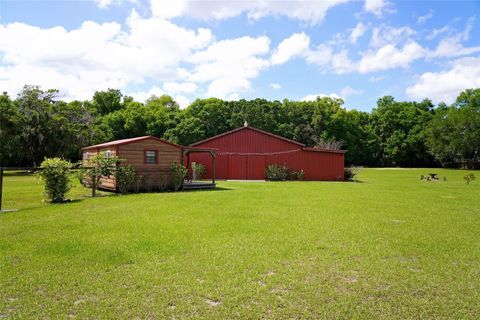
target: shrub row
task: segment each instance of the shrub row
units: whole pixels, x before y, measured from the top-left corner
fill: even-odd
[[[170,168],[172,175],[172,179],[159,178],[162,181],[152,181],[136,173],[135,169],[131,166],[116,166],[116,164],[124,160],[116,158],[107,158],[101,153],[96,156],[89,159],[86,166],[81,167],[78,173],[78,178],[83,185],[92,189],[92,196],[95,196],[102,177],[115,175],[118,190],[122,193],[145,191],[164,191],[168,189],[175,191],[179,190],[187,173],[186,167],[181,164],[174,162]],[[47,198],[52,202],[57,203],[66,201],[66,196],[71,188],[71,173],[72,163],[68,161],[58,158],[45,159],[41,164],[39,174],[44,183],[44,192]]]
[[[297,170],[299,171],[289,169],[286,165],[282,165],[274,164],[266,167],[265,172],[265,174],[268,180],[275,181],[298,180],[304,180],[304,171],[302,170]]]

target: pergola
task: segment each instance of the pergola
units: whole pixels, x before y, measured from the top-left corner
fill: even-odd
[[[215,179],[215,169],[216,149],[207,148],[189,147],[183,147],[182,157],[185,161],[186,156],[187,177],[187,181],[185,181],[183,185],[183,189],[208,189],[215,188],[216,183]],[[206,153],[210,154],[211,158],[212,170],[212,179],[211,183],[194,181],[192,179],[192,174],[190,158],[190,153]]]

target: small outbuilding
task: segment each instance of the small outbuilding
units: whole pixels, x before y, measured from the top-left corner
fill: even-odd
[[[137,174],[142,177],[141,189],[156,189],[169,182],[172,176],[171,169],[172,162],[183,163],[183,147],[156,137],[150,136],[143,136],[141,137],[112,141],[96,145],[89,146],[82,149],[82,159],[85,161],[93,155],[103,152],[105,157],[116,156],[124,160],[119,165],[125,166],[130,165],[134,168]],[[118,191],[118,188],[115,176],[101,178],[100,188],[114,191]]]
[[[262,180],[266,178],[265,173],[266,167],[274,164],[285,165],[292,170],[304,170],[304,180],[315,180],[338,181],[344,180],[344,160],[345,150],[330,150],[308,147],[301,143],[249,126],[244,126],[195,143],[191,147],[202,148],[211,148],[216,150],[216,156],[215,167],[212,166],[206,155],[202,154],[192,154],[189,161],[203,163],[206,168],[206,178],[211,177],[215,172],[217,179]]]

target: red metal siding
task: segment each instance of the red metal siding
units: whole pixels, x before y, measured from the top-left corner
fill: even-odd
[[[247,127],[245,130],[241,130],[218,138],[213,140],[207,141],[201,144],[195,145],[196,147],[211,148],[215,148],[222,152],[245,153],[258,153],[279,152],[298,149],[300,146],[293,143],[254,131]]]
[[[344,153],[309,151],[303,150],[300,145],[246,128],[196,145],[196,147],[214,148],[218,149],[216,161],[216,179],[246,179],[250,180],[265,179],[265,167],[272,164],[284,164],[294,170],[303,170],[305,174],[305,180],[343,180],[344,170]],[[206,178],[211,178],[211,160],[209,155],[201,154],[191,154],[191,161],[202,162],[206,168]]]

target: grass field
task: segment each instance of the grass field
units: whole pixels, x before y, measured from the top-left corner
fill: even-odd
[[[88,198],[89,190],[76,186],[70,196],[79,201],[55,206],[42,201],[42,187],[33,176],[8,176],[5,180],[5,206],[20,211],[0,214],[0,318],[224,318],[256,319],[261,318],[444,318],[478,319],[480,315],[480,179],[467,186],[463,179],[466,171],[433,169],[442,176],[447,176],[447,181],[429,182],[419,180],[420,175],[433,171],[428,169],[383,170],[365,169],[360,172],[360,183],[304,182],[267,183],[221,182],[217,191],[141,194]]]

